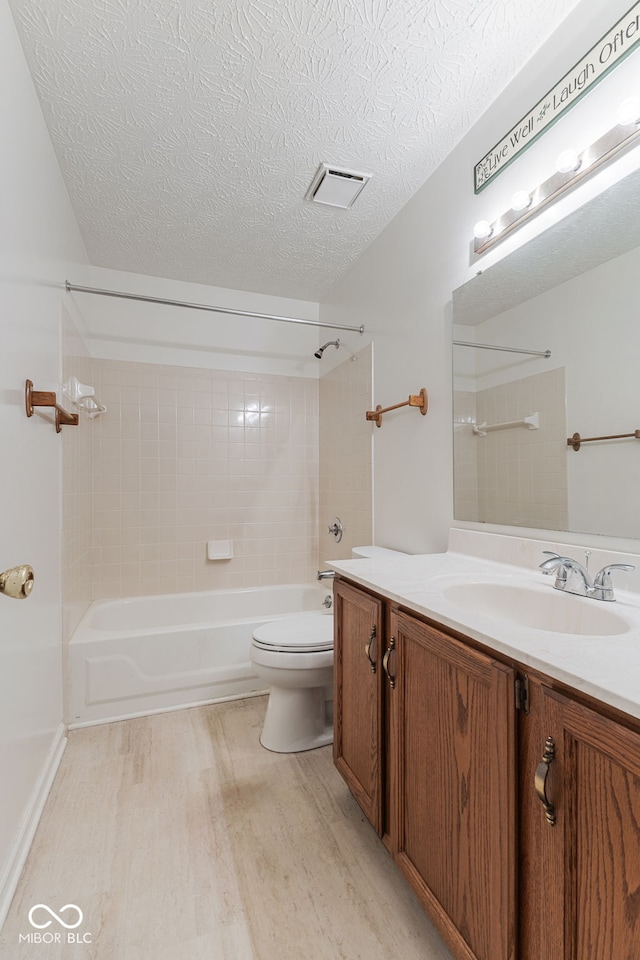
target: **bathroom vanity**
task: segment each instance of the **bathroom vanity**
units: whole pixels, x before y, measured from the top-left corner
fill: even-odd
[[[453,553],[386,561],[335,562],[335,763],[364,812],[456,957],[465,960],[636,960],[640,957],[640,597],[627,592],[614,604],[561,595],[539,570]],[[484,601],[495,590],[498,602]]]

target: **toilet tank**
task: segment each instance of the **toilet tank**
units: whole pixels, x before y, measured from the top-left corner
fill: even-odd
[[[365,546],[357,546],[352,549],[352,558],[373,558],[377,557],[390,559],[395,556],[396,557],[406,556],[407,554],[403,552],[373,545],[367,545]]]

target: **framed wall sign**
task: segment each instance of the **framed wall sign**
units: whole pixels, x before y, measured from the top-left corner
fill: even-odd
[[[474,167],[474,192],[478,193],[565,112],[573,106],[592,88],[640,44],[640,4],[639,0],[589,51]]]

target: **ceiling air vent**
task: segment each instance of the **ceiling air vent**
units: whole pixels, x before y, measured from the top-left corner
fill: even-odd
[[[371,175],[346,169],[341,169],[323,162],[318,169],[305,196],[306,200],[342,208],[350,208],[366,184],[371,179]]]

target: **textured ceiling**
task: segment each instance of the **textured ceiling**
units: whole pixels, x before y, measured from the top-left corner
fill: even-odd
[[[418,188],[535,49],[567,13],[577,0],[10,0],[91,263],[103,267],[313,300],[320,299]],[[301,198],[321,160],[373,174],[372,180],[350,211],[310,204]]]

